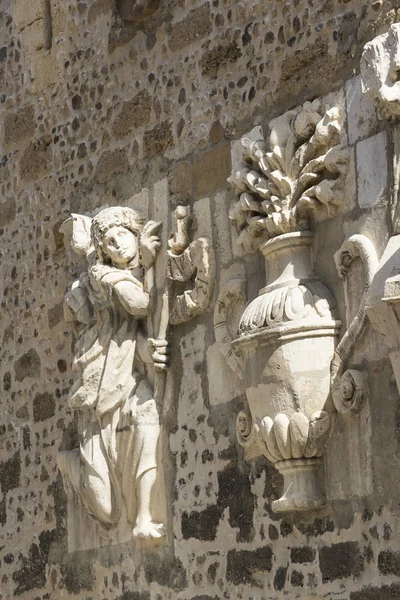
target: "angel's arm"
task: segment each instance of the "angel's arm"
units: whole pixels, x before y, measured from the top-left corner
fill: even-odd
[[[60,231],[64,236],[65,240],[77,254],[82,255],[89,256],[93,250],[93,245],[92,245],[90,232],[92,219],[88,216],[72,213],[70,217],[64,221],[60,227]]]
[[[150,295],[143,288],[130,281],[123,280],[114,285],[113,291],[121,304],[129,314],[139,317],[144,317],[150,315]]]

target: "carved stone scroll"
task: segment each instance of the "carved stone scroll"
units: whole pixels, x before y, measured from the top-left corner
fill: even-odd
[[[225,284],[219,293],[214,312],[214,328],[216,340],[219,349],[226,361],[229,367],[241,378],[243,378],[243,368],[241,362],[233,351],[232,346],[233,339],[229,327],[230,309],[238,303],[244,306],[246,302],[245,283],[244,279],[237,278],[229,281]]]
[[[335,260],[339,276],[345,280],[345,284],[348,285],[347,277],[352,261],[358,257],[362,260],[364,267],[364,279],[365,285],[364,290],[357,313],[349,325],[346,332],[336,348],[331,367],[331,377],[332,397],[337,411],[342,414],[354,413],[360,412],[367,397],[368,392],[365,374],[356,369],[345,370],[352,351],[363,332],[368,321],[365,309],[365,305],[367,294],[378,266],[378,260],[374,245],[366,236],[355,234],[343,243],[340,249],[335,255]]]

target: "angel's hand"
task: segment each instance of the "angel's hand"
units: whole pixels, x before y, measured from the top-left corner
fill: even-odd
[[[146,268],[150,268],[154,264],[156,257],[161,245],[160,237],[157,235],[163,222],[148,221],[143,228],[140,238],[140,253],[142,265]]]
[[[148,345],[154,365],[155,365],[156,369],[162,370],[166,369],[169,365],[169,359],[170,347],[167,340],[161,340],[152,338],[148,338]]]
[[[89,216],[72,213],[70,217],[64,221],[60,227],[60,232],[64,234],[65,240],[77,254],[88,256],[93,250],[90,231],[91,231],[91,224],[92,220]]]

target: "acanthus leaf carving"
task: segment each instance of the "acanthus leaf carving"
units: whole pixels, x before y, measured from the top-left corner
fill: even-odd
[[[308,229],[312,221],[333,217],[343,201],[343,187],[349,156],[348,150],[342,143],[341,113],[337,107],[325,108],[319,98],[311,102],[307,102],[297,109],[290,111],[270,122],[268,140],[243,137],[241,141],[243,148],[243,162],[234,168],[229,180],[239,199],[229,214],[239,233],[237,243],[242,244],[246,250],[253,251],[259,248],[267,239],[286,233]]]

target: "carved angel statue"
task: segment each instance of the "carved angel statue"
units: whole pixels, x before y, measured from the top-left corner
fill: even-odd
[[[116,525],[125,509],[128,521],[132,524],[134,538],[159,538],[165,533],[160,510],[162,487],[160,452],[160,424],[159,411],[151,382],[151,373],[156,365],[166,365],[168,347],[166,341],[149,339],[151,333],[151,315],[154,303],[154,263],[161,244],[157,233],[161,224],[146,220],[132,208],[113,207],[102,210],[92,219],[76,214],[64,223],[62,230],[76,252],[87,256],[88,269],[72,286],[65,297],[66,316],[76,324],[76,340],[73,366],[75,381],[70,391],[69,405],[78,412],[79,449],[59,453],[58,463],[65,482],[71,485],[90,514],[107,527]]]

